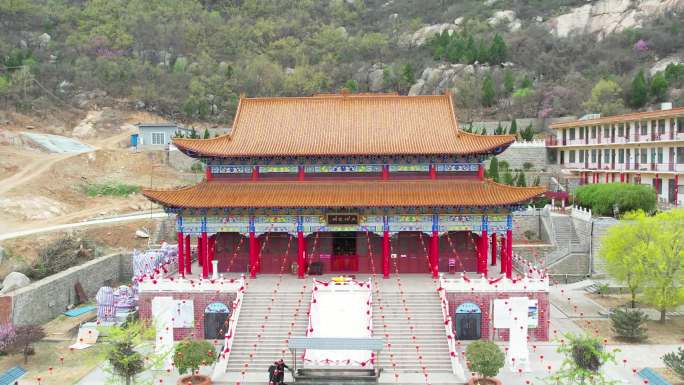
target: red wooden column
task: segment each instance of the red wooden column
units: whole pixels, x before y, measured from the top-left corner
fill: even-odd
[[[506,269],[506,237],[502,235],[501,237],[500,246],[500,274],[505,274],[507,270]]]
[[[205,176],[207,181],[212,181],[213,177],[212,171],[211,170],[211,166],[207,165],[205,169]]]
[[[660,182],[659,174],[655,174],[655,188],[657,199],[658,200],[659,200]]]
[[[609,174],[607,171],[605,174],[605,183],[608,183],[609,181]]]
[[[481,239],[482,243],[481,254],[481,258],[482,274],[486,276],[488,275],[488,271],[487,262],[489,241],[488,234],[488,220],[487,216],[482,216],[482,226]]]
[[[497,255],[497,235],[495,231],[491,235],[491,266],[495,266],[496,265]]]
[[[213,268],[213,264],[212,262],[215,258],[215,240],[216,235],[215,234],[210,237],[209,236],[208,247],[208,256],[207,261],[208,271],[209,275],[214,273]]]
[[[382,172],[381,176],[382,180],[388,180],[389,178],[389,165],[382,165]]]
[[[484,178],[484,166],[483,164],[479,164],[478,167],[478,174],[477,172],[478,179],[483,180]]]
[[[305,273],[306,269],[305,262],[305,257],[306,243],[303,231],[303,220],[301,216],[297,216],[297,235],[298,247],[297,254],[298,274],[298,278],[304,278]]]
[[[439,217],[437,214],[433,214],[433,219],[431,240],[430,255],[430,264],[433,279],[438,277],[439,262]]]
[[[678,180],[679,180],[679,176],[680,175],[676,174],[674,176],[674,195],[675,199],[673,203],[676,208],[678,205],[678,196],[679,192],[678,185],[679,185]]]
[[[512,249],[512,216],[509,214],[507,217],[507,224],[506,247],[506,278],[512,278],[512,254],[513,256]]]
[[[259,166],[253,166],[252,173],[252,180],[255,181],[259,179]]]
[[[209,244],[207,234],[207,229],[206,216],[202,221],[202,231],[201,235],[202,243],[201,250],[202,248],[202,278],[208,278],[209,272],[209,261],[208,263]]]
[[[383,278],[389,278],[390,272],[390,254],[389,230],[388,217],[383,215],[383,228],[382,251],[382,266]]]
[[[257,273],[258,245],[255,233],[254,217],[250,215],[249,220],[249,264],[250,278],[255,278]]]
[[[201,235],[197,237],[197,254],[198,264],[201,268],[203,265],[203,254],[202,239]]]
[[[429,173],[430,179],[437,179],[436,165],[432,164],[430,164],[429,167]]]
[[[620,173],[620,182],[623,183],[625,182],[625,175],[624,173]]]
[[[184,264],[184,246],[183,223],[182,218],[179,214],[177,217],[177,224],[178,254],[177,256],[178,260],[178,273],[181,277],[185,275]]]
[[[192,236],[188,235],[185,238],[185,252],[186,256],[185,273],[189,275],[190,274],[192,274],[192,266],[191,268],[192,263],[191,242],[191,237]]]
[[[299,165],[301,166],[298,166],[298,180],[300,181],[304,181],[305,179],[305,169],[303,165]]]

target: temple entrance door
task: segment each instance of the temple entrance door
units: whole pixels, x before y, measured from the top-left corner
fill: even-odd
[[[359,269],[359,257],[357,253],[357,232],[331,232],[332,240],[331,269],[332,272],[357,272]]]
[[[481,310],[475,303],[467,302],[459,305],[454,316],[455,322],[454,321],[456,337],[460,340],[477,340],[481,338]]]
[[[223,339],[227,329],[227,321],[230,314],[229,308],[225,304],[218,302],[208,304],[204,312],[204,339]]]

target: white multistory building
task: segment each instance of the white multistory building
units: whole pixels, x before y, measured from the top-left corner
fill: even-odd
[[[684,107],[671,109],[671,104],[665,102],[660,110],[604,117],[591,116],[587,119],[583,119],[556,123],[549,126],[555,133],[546,138],[546,147],[556,151],[556,161],[562,169],[572,174],[582,184],[619,182],[651,185],[657,191],[659,203],[676,206],[684,203],[684,195],[679,177],[684,173]]]

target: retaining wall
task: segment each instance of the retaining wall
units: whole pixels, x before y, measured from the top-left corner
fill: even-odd
[[[95,259],[32,283],[27,286],[8,293],[0,297],[0,321],[4,318],[10,320],[16,325],[22,325],[43,323],[59,315],[76,302],[75,283],[80,282],[88,299],[94,297],[101,286],[130,281],[132,275],[131,258],[131,253],[117,253]]]

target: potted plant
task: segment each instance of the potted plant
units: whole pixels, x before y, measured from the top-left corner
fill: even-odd
[[[505,358],[503,353],[495,343],[487,340],[480,340],[469,344],[466,349],[466,357],[469,370],[477,374],[477,376],[471,377],[468,381],[468,385],[501,385],[501,381],[495,378],[499,371],[504,366]]]
[[[204,340],[184,340],[176,345],[173,360],[174,364],[182,376],[178,380],[176,384],[181,385],[191,384],[194,385],[209,385],[212,383],[210,377],[198,374],[200,366],[211,365],[216,361],[216,354],[212,344]],[[186,373],[190,374],[186,376],[183,376]]]

